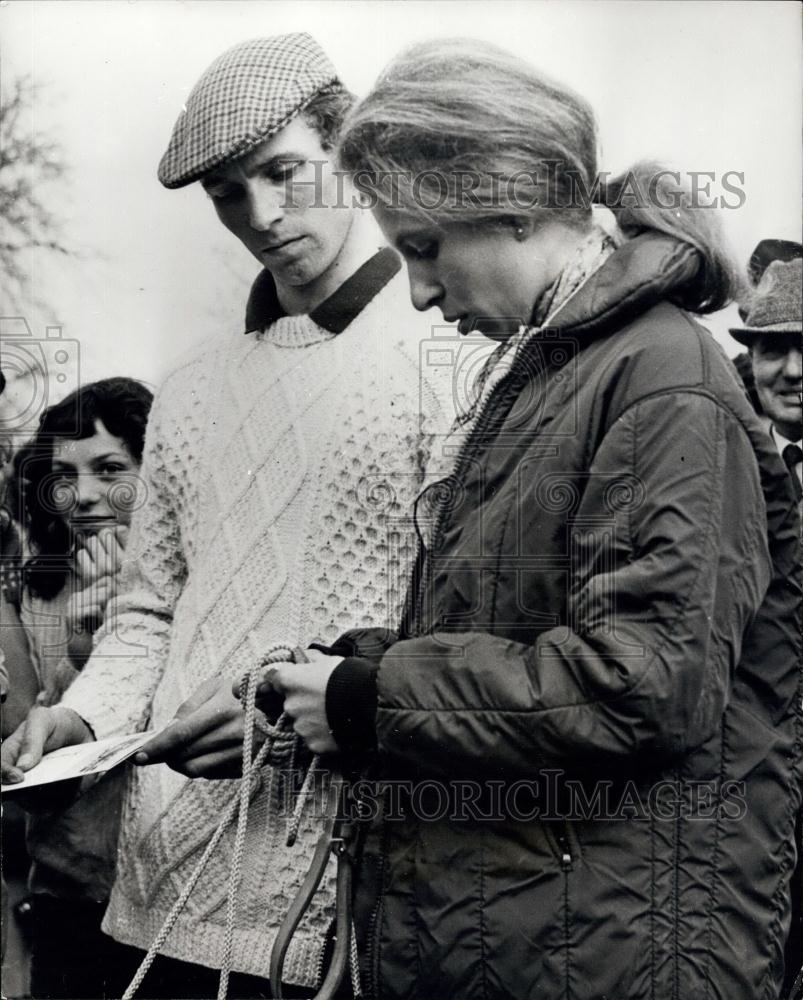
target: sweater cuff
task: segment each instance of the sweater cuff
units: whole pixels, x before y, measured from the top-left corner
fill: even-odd
[[[325,699],[327,719],[334,738],[342,752],[352,754],[370,751],[376,748],[377,678],[378,664],[356,657],[349,657],[342,660],[330,675],[327,685]]]

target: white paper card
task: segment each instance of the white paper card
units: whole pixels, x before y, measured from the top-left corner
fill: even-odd
[[[132,756],[156,734],[155,730],[118,737],[110,737],[89,743],[57,749],[45,755],[37,766],[26,772],[24,780],[14,784],[3,784],[0,788],[3,794],[28,789],[42,784],[106,772]]]

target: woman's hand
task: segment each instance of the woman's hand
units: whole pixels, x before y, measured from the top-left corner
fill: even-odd
[[[331,733],[327,719],[325,701],[327,684],[332,673],[343,658],[326,654],[313,650],[306,650],[310,662],[298,664],[290,662],[283,662],[269,666],[257,688],[257,707],[264,705],[273,708],[277,694],[284,697],[283,711],[293,720],[293,729],[305,742],[310,750],[316,754],[336,753],[339,749]]]
[[[107,528],[86,537],[74,556],[76,575],[80,588],[71,595],[67,617],[69,637],[67,653],[76,669],[81,669],[91,654],[93,636],[103,623],[108,602],[116,595],[118,587],[118,576],[128,535],[128,528],[122,524],[111,528]]]
[[[99,629],[103,622],[108,601],[117,594],[117,577],[102,576],[80,590],[70,595],[67,622],[69,636],[67,652],[76,669],[81,669],[91,653],[94,633]]]
[[[146,744],[134,757],[134,764],[143,765],[163,762],[180,773],[192,778],[236,778],[242,775],[242,751],[244,731],[244,709],[232,692],[230,682],[217,678],[212,678],[198,688],[194,694],[180,706],[173,721],[159,734]],[[255,728],[254,735],[255,752],[264,740],[264,736]]]
[[[124,525],[117,525],[113,527],[103,528],[96,533],[85,536],[81,544],[75,551],[74,562],[80,585],[85,588],[104,577],[115,579],[121,566],[128,537],[128,528]]]
[[[64,706],[32,708],[26,720],[4,741],[0,750],[1,779],[3,784],[14,784],[23,780],[24,774],[38,764],[44,754],[60,748],[94,741],[95,737],[90,728],[76,712]]]

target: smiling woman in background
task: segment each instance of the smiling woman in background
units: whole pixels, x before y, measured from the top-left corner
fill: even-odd
[[[107,601],[114,596],[131,513],[141,500],[138,475],[152,393],[139,382],[126,378],[111,378],[86,385],[43,413],[34,440],[17,456],[17,473],[23,483],[28,539],[32,556],[24,566],[22,617],[39,683],[37,704],[54,705],[80,671],[91,650],[93,633],[102,625]],[[30,882],[34,903],[31,991],[34,997],[90,998],[119,995],[128,980],[127,958],[99,927],[113,879],[122,787],[118,774],[103,777],[70,806],[30,818],[27,844],[33,863]]]

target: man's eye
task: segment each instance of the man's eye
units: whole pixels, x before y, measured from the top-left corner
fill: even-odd
[[[206,187],[206,191],[208,195],[213,201],[226,203],[238,200],[242,195],[242,188],[234,185],[220,184],[213,184]]]
[[[302,161],[283,161],[279,163],[273,163],[266,168],[264,176],[275,183],[286,183],[291,180],[302,165]]]

